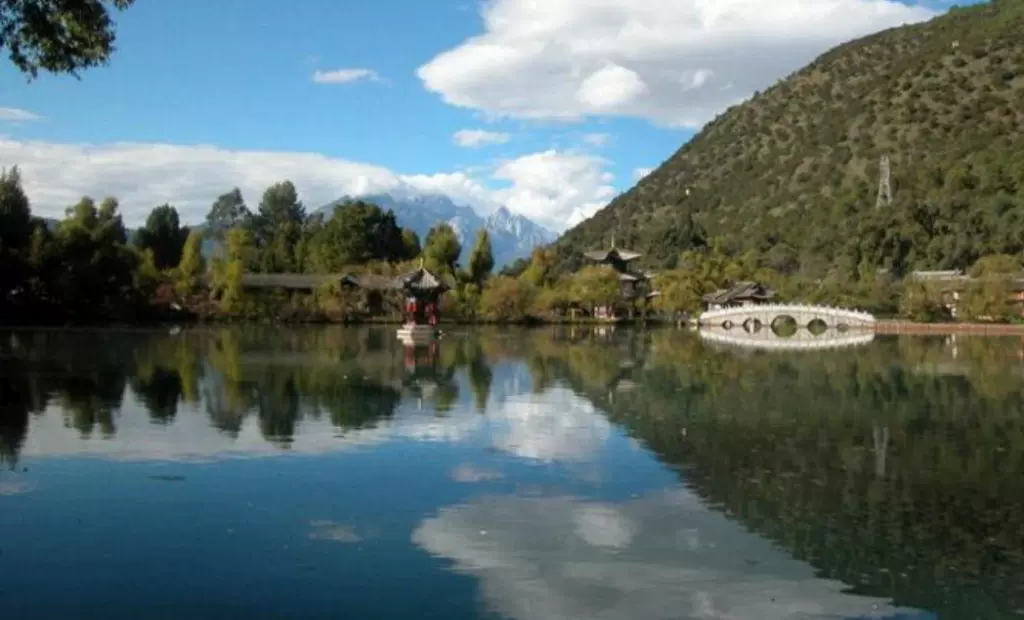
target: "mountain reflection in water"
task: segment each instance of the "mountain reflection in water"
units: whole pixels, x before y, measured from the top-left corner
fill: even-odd
[[[682,331],[456,330],[430,348],[405,350],[387,329],[243,329],[19,331],[0,332],[0,604],[17,618],[248,617],[768,618],[1011,618],[1024,611],[1024,453],[1022,340],[1018,338],[880,337],[855,349],[771,353],[723,348]],[[77,584],[55,594],[54,582]]]

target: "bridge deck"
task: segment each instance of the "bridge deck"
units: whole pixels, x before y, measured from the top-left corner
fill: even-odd
[[[731,307],[707,311],[701,314],[698,319],[699,324],[706,325],[741,325],[751,319],[763,325],[769,325],[783,317],[791,317],[800,325],[805,326],[813,321],[820,320],[830,327],[842,325],[850,327],[873,327],[877,319],[869,313],[859,310],[818,305],[794,304],[763,304],[759,305]]]

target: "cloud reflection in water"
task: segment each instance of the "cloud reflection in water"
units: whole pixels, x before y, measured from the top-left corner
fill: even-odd
[[[484,598],[495,612],[522,619],[629,618],[633,620],[695,618],[770,620],[817,618],[860,618],[929,617],[890,607],[885,600],[846,593],[843,583],[817,578],[810,566],[795,559],[716,512],[708,509],[688,490],[672,490],[617,504],[590,502],[568,497],[490,497],[443,509],[437,515],[422,522],[411,539],[431,554],[453,561],[455,570],[478,577]]]

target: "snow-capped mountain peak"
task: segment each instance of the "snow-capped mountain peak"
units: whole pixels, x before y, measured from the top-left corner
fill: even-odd
[[[535,247],[552,242],[556,238],[555,234],[522,215],[513,213],[503,206],[484,218],[469,206],[459,205],[443,194],[374,194],[355,197],[346,196],[317,210],[329,218],[335,207],[348,201],[356,199],[375,204],[385,210],[390,209],[395,213],[399,225],[413,229],[424,241],[429,229],[441,222],[448,223],[454,230],[464,248],[463,258],[467,257],[478,230],[487,229],[490,235],[495,264],[499,268],[520,258],[528,257]]]

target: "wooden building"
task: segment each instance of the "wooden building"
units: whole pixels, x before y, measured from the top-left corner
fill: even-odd
[[[405,288],[402,278],[408,278],[411,274],[397,278],[378,274],[308,274],[286,273],[245,273],[242,278],[242,285],[244,289],[259,291],[278,291],[282,292],[312,294],[326,286],[337,286],[340,291],[348,293],[361,295],[359,302],[360,310],[371,316],[376,316],[399,309]]]
[[[969,288],[985,282],[999,282],[1000,287],[1005,289],[1006,299],[1015,309],[1015,314],[1024,317],[1024,272],[1013,274],[998,275],[985,278],[975,278],[959,270],[947,270],[945,271],[915,271],[908,274],[907,279],[924,283],[935,291],[941,304],[949,314],[950,318],[957,318],[961,314],[960,309]]]
[[[703,300],[708,310],[713,310],[731,307],[756,305],[772,302],[778,294],[775,290],[757,282],[744,281],[737,283],[729,288],[716,291],[703,296]]]
[[[450,287],[441,279],[424,267],[421,261],[421,266],[416,270],[397,277],[392,283],[395,288],[402,291],[404,296],[404,313],[407,324],[422,325],[436,325],[440,318],[439,310],[441,297]]]
[[[584,256],[591,261],[610,267],[618,273],[620,287],[621,303],[595,307],[593,311],[595,318],[614,320],[623,318],[623,308],[627,317],[632,318],[636,309],[645,315],[649,301],[660,293],[652,290],[651,282],[655,274],[632,269],[630,263],[643,255],[639,253],[617,248],[613,237],[610,249],[585,252]]]

